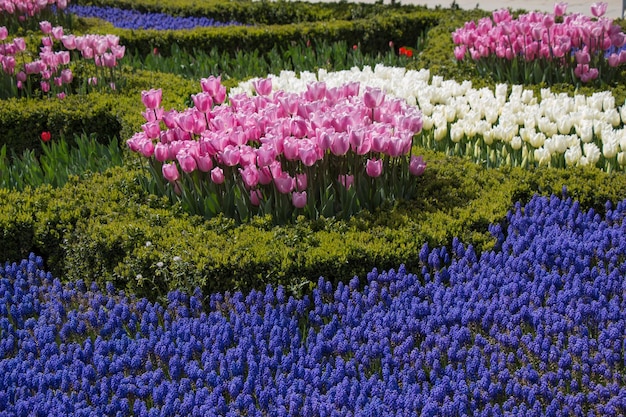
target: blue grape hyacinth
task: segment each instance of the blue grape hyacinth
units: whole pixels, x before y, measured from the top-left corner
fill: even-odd
[[[184,17],[172,16],[162,13],[144,13],[130,9],[124,9],[112,7],[86,6],[71,4],[66,11],[80,17],[87,17],[98,18],[110,22],[114,26],[120,28],[138,30],[172,30],[193,29],[197,27],[217,27],[235,25],[240,25],[240,23],[234,22],[218,22],[211,18],[203,17]]]
[[[399,416],[516,416],[623,415],[626,411],[626,338],[626,202],[607,204],[603,214],[583,210],[571,199],[535,197],[525,206],[518,204],[500,224],[490,226],[497,243],[493,250],[479,254],[456,238],[448,248],[424,246],[420,254],[421,270],[410,274],[403,266],[386,272],[372,271],[367,276],[334,286],[322,278],[312,293],[301,298],[289,297],[281,287],[249,292],[209,294],[203,307],[203,294],[170,293],[166,305],[126,295],[110,285],[103,289],[83,281],[64,284],[43,269],[42,259],[35,256],[0,268],[0,415],[168,415],[215,416],[221,415],[350,416],[372,415]]]

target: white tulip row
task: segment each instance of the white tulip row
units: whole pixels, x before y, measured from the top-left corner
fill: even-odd
[[[378,65],[374,69],[370,67],[334,72],[320,70],[317,74],[305,71],[298,76],[293,71],[284,71],[277,75],[271,75],[273,89],[299,93],[307,90],[305,85],[319,81],[325,82],[329,88],[352,82],[360,82],[362,92],[366,86],[382,88],[387,94],[406,100],[408,104],[417,105],[423,115],[423,128],[421,136],[423,144],[470,156],[478,162],[498,164],[543,165],[591,165],[609,170],[626,166],[626,105],[616,106],[615,99],[610,92],[599,92],[589,96],[580,95],[570,96],[565,93],[556,94],[549,89],[542,89],[539,98],[530,90],[518,85],[497,84],[494,90],[488,88],[474,89],[470,81],[458,82],[431,75],[427,69],[416,70]],[[252,86],[253,79],[241,83],[230,91],[231,95],[244,92],[252,96],[254,90]]]

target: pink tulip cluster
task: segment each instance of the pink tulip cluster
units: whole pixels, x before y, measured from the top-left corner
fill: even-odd
[[[603,16],[607,8],[607,3],[594,3],[590,8],[595,19],[577,13],[566,15],[567,3],[555,3],[554,13],[531,12],[519,16],[515,21],[507,9],[493,11],[493,20],[489,18],[480,19],[477,23],[472,21],[453,32],[452,37],[456,46],[454,52],[456,59],[460,61],[469,55],[474,62],[495,57],[501,61],[512,61],[518,59],[528,62],[542,60],[553,63],[558,71],[569,72],[569,68],[573,68],[576,77],[584,83],[599,77],[599,67],[605,65],[614,68],[626,62],[626,51],[621,49],[626,42],[626,36],[618,25]]]
[[[422,129],[421,113],[401,100],[387,97],[381,89],[368,88],[360,95],[360,84],[355,82],[331,89],[322,82],[308,84],[306,92],[299,94],[280,91],[273,92],[271,79],[259,79],[253,83],[257,95],[238,94],[229,98],[230,105],[225,105],[226,91],[218,76],[201,80],[202,92],[192,95],[194,106],[183,111],[164,111],[160,106],[162,95],[161,89],[142,92],[142,100],[146,110],[143,114],[147,122],[127,143],[131,150],[161,163],[162,176],[175,187],[180,187],[181,178],[199,173],[203,180],[218,186],[230,180],[242,185],[251,206],[262,206],[267,199],[277,195],[289,196],[294,207],[303,208],[331,184],[341,184],[345,191],[365,177],[372,181],[386,177],[388,181],[393,181],[391,167],[403,160],[405,168],[414,176],[421,175],[426,167],[422,157],[410,156],[413,136]],[[396,173],[397,178],[410,176]]]
[[[37,59],[26,62],[20,68],[16,67],[16,56],[26,50],[26,44],[23,38],[15,38],[9,42],[5,42],[8,38],[8,31],[6,27],[0,27],[0,63],[2,67],[2,72],[9,76],[14,76],[18,90],[27,89],[29,76],[38,75],[40,79],[39,86],[44,95],[54,92],[58,98],[64,98],[71,89],[63,87],[72,83],[74,76],[69,66],[71,55],[70,51],[76,50],[83,59],[93,59],[96,67],[104,67],[112,69],[117,66],[117,61],[124,57],[126,47],[119,45],[119,37],[112,35],[91,35],[77,36],[64,34],[64,29],[60,26],[53,26],[49,21],[40,21],[39,26],[44,35],[41,39],[42,43]],[[97,76],[89,78],[89,84],[97,84]],[[110,79],[108,84],[115,90],[114,79]],[[64,50],[55,50],[55,46],[64,46]],[[27,91],[23,94],[29,96],[31,92]]]
[[[35,16],[45,9],[49,8],[50,6],[54,5],[59,9],[64,10],[67,6],[69,0],[0,0],[0,14],[18,15],[22,19]]]

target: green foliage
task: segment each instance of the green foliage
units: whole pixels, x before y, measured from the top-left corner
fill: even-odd
[[[123,162],[121,149],[116,138],[105,144],[100,143],[95,133],[89,136],[83,134],[72,139],[74,146],[71,147],[65,137],[51,139],[50,143],[42,143],[42,153],[38,158],[33,150],[27,150],[20,156],[13,154],[12,158],[8,159],[6,144],[0,150],[0,187],[21,191],[28,187],[35,188],[45,184],[55,187],[61,187],[67,182],[70,176],[76,175],[80,176],[95,172],[101,172],[113,166],[121,166]]]

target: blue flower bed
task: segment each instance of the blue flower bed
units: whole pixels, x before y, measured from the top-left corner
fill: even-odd
[[[240,25],[240,23],[234,22],[218,22],[213,19],[204,17],[175,17],[161,13],[143,13],[133,10],[110,7],[86,6],[76,5],[72,4],[67,7],[67,11],[80,17],[92,17],[101,19],[109,22],[119,28],[139,30],[171,30],[192,29],[198,27],[214,27],[234,25]]]
[[[412,415],[513,416],[619,415],[626,412],[626,279],[626,201],[613,208],[607,203],[606,215],[582,211],[577,203],[569,199],[535,197],[525,206],[517,205],[503,224],[490,227],[497,240],[494,250],[480,255],[455,239],[451,250],[424,247],[420,256],[423,266],[417,275],[403,270],[370,273],[362,282],[358,278],[334,288],[321,277],[314,293],[301,299],[287,298],[282,287],[249,293],[211,294],[204,311],[201,294],[170,293],[167,306],[129,297],[109,286],[104,291],[80,282],[65,285],[44,271],[41,259],[31,255],[29,259],[0,268],[0,411],[0,415],[106,415],[289,416],[408,416]]]

